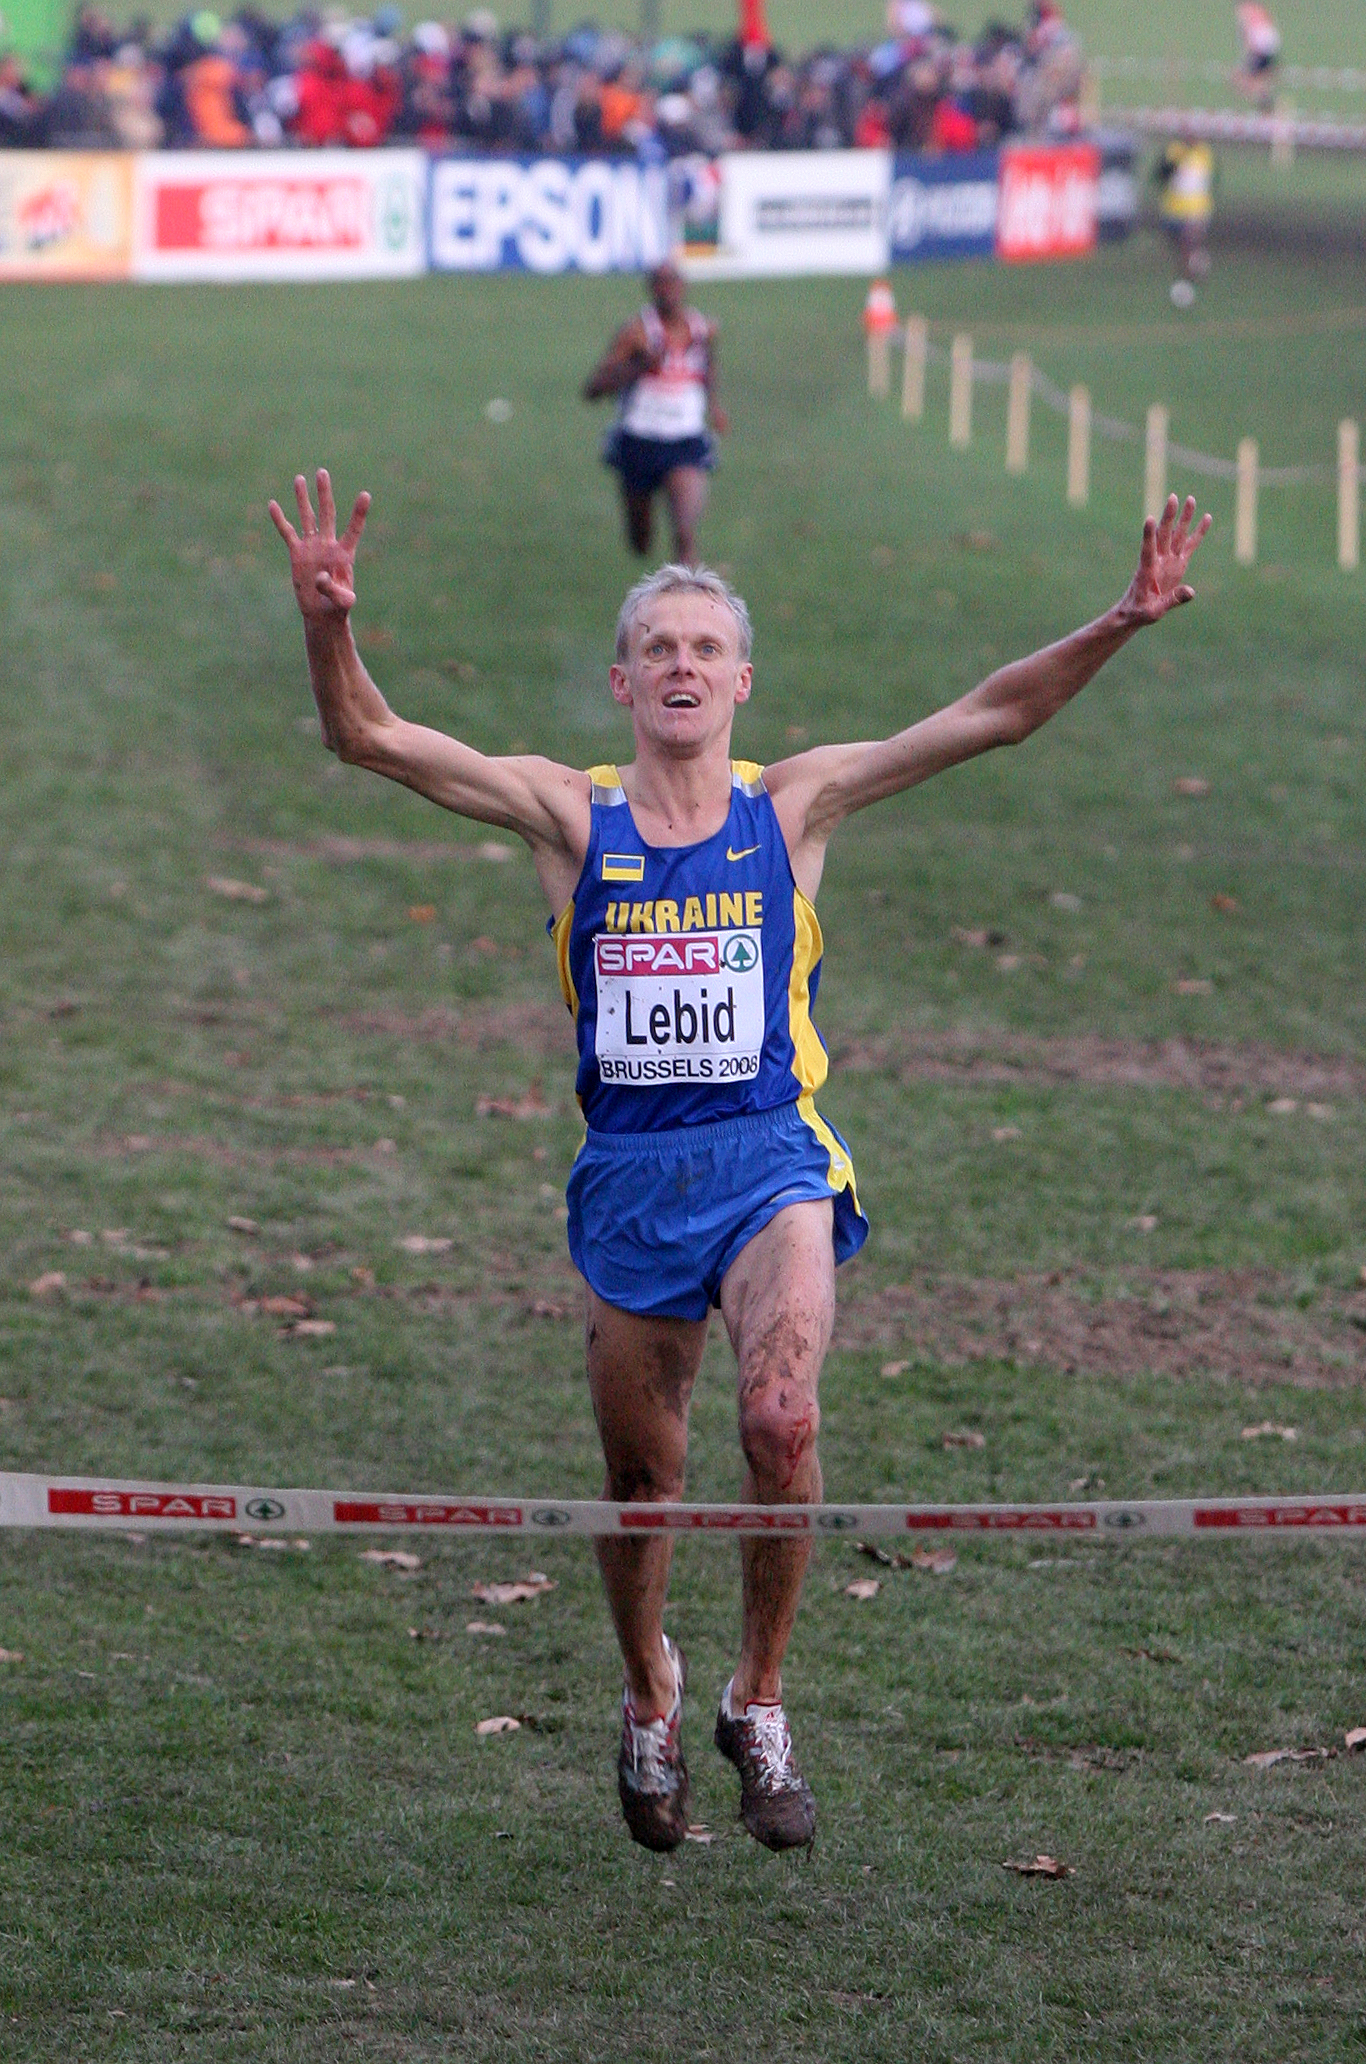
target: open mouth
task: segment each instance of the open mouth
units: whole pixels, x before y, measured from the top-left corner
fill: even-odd
[[[689,691],[675,691],[664,697],[664,707],[674,709],[690,709],[700,706],[700,698]]]

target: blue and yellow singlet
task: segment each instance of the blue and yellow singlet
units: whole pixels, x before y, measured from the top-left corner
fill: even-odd
[[[785,841],[758,764],[733,760],[730,811],[722,828],[709,839],[679,847],[651,847],[638,832],[615,765],[592,768],[591,839],[574,897],[551,927],[565,1001],[575,1018],[578,1049],[577,1095],[591,1133],[638,1135],[702,1125],[793,1105],[830,1156],[830,1189],[853,1189],[853,1170],[841,1141],[815,1110],[814,1095],[827,1077],[827,1053],[813,1020],[823,946],[817,912],[795,883]]]

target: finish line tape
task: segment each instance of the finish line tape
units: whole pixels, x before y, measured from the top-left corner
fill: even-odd
[[[1094,1538],[1331,1532],[1366,1528],[1366,1496],[1264,1497],[1081,1502],[1050,1504],[845,1504],[797,1505],[616,1503],[603,1501],[370,1494],[234,1485],[178,1484],[0,1472],[0,1528],[347,1534],[428,1529],[527,1536],[592,1536],[711,1532],[736,1535],[891,1536],[922,1532],[1018,1533],[1087,1536]]]

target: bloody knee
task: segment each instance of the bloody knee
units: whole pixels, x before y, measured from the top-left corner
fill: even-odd
[[[821,1419],[816,1398],[787,1374],[759,1369],[747,1373],[742,1379],[740,1399],[740,1437],[744,1454],[762,1490],[775,1494],[790,1491],[803,1469],[814,1457]]]

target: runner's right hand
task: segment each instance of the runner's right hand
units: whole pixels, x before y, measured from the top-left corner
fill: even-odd
[[[321,467],[316,474],[318,514],[315,518],[304,474],[296,475],[294,485],[302,535],[296,531],[274,499],[269,505],[269,515],[288,549],[293,586],[300,610],[306,621],[344,620],[357,600],[354,585],[354,560],[371,500],[368,491],[358,495],[347,527],[341,538],[337,538],[335,505],[329,473]]]

